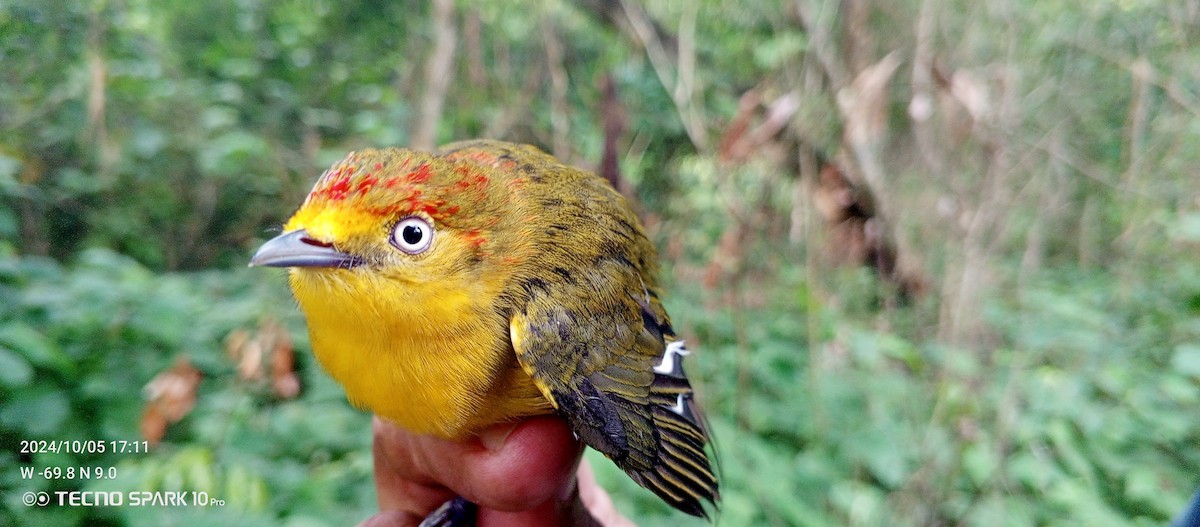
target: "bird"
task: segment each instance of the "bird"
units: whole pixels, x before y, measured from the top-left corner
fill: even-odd
[[[656,252],[628,201],[600,176],[568,165],[533,146],[489,140],[450,143],[430,152],[394,147],[353,151],[325,171],[279,235],[259,247],[249,265],[288,268],[288,283],[306,319],[312,351],[323,368],[344,387],[349,402],[411,432],[456,440],[467,439],[488,426],[557,412],[580,441],[611,459],[635,481],[681,512],[705,518],[719,506],[718,472],[707,423],[681,362],[689,353],[663,307]]]

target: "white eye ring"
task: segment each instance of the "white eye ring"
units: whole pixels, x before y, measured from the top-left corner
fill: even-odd
[[[434,230],[430,221],[418,216],[411,216],[401,220],[394,226],[391,238],[391,243],[400,250],[411,255],[419,254],[427,250],[431,245],[434,235]]]

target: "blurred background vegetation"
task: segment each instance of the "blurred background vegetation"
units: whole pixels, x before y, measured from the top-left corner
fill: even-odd
[[[1164,525],[1200,482],[1200,132],[1200,0],[900,0],[743,0],[285,1],[5,0],[0,9],[0,525],[351,525],[373,512],[368,416],[350,408],[308,354],[307,335],[279,272],[243,267],[255,247],[274,233],[325,166],[354,148],[490,137],[533,143],[574,164],[600,170],[634,201],[667,262],[668,308],[697,353],[688,365],[711,415],[724,467],[722,525],[888,526]],[[23,491],[78,490],[201,490],[227,502],[222,508],[25,507]],[[681,520],[602,459],[592,461],[621,508],[643,525],[675,525]],[[20,454],[19,439],[141,439],[161,439],[149,454]],[[21,466],[117,466],[117,479],[22,479]]]

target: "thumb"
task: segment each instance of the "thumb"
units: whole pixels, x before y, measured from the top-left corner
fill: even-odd
[[[532,525],[555,525],[577,527],[600,527],[599,523],[592,517],[580,498],[577,486],[573,480],[563,494],[554,499],[546,500],[539,505],[526,510],[514,512],[485,508],[480,509],[478,519],[478,527],[520,527]]]

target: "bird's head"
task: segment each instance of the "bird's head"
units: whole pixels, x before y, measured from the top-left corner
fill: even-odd
[[[283,233],[262,245],[250,265],[288,268],[290,286],[307,322],[312,350],[323,367],[344,386],[351,401],[417,431],[450,437],[459,432],[481,396],[475,391],[479,384],[455,379],[474,374],[486,378],[495,375],[505,355],[495,352],[508,344],[508,319],[497,307],[515,270],[531,259],[529,216],[520,206],[527,171],[490,143],[479,143],[431,154],[401,149],[364,150],[350,154],[323,174],[298,210],[283,226]]]
[[[514,230],[509,222],[511,182],[487,159],[441,156],[401,149],[367,150],[351,153],[324,173],[297,212],[285,223],[282,234],[264,244],[252,258],[251,266],[291,267],[291,282],[299,297],[302,290],[335,287],[369,293],[393,293],[401,299],[426,300],[417,296],[437,294],[425,286],[431,284],[459,285],[483,279],[499,253],[512,257],[515,237],[500,235]]]

